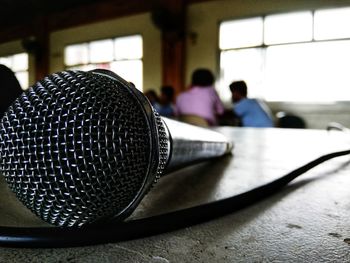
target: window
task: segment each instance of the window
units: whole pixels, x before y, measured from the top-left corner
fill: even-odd
[[[65,54],[64,59],[66,68],[69,69],[90,70],[100,68],[109,69],[119,75],[126,80],[132,82],[140,90],[142,90],[143,74],[143,65],[142,61],[143,53],[143,46],[142,37],[139,35],[132,35],[134,36],[117,37],[119,38],[98,40],[89,42],[70,45],[65,48]]]
[[[0,64],[2,64],[6,66],[12,70],[15,74],[22,88],[23,89],[27,89],[29,84],[28,63],[28,54],[26,53],[18,53],[20,54],[15,54],[10,56],[2,57],[0,57]]]
[[[243,43],[237,44],[236,38],[240,38],[241,33],[245,39],[244,33],[246,28],[244,24],[249,20],[253,22],[256,18],[222,22],[220,26],[220,79],[218,85],[219,93],[223,100],[228,101],[230,97],[229,84],[236,80],[244,80],[248,83],[249,96],[262,98],[269,101],[320,102],[329,102],[350,100],[350,75],[346,72],[350,65],[350,30],[346,25],[350,23],[350,8],[339,8],[270,15],[258,18],[262,21],[262,27],[255,31],[256,38],[262,38],[261,43],[255,42],[254,46]],[[234,24],[241,28],[228,29],[228,25]]]
[[[315,23],[315,39],[318,40],[341,39],[342,38],[350,38],[350,28],[346,25],[349,25],[350,21],[350,7],[348,8],[343,8],[327,10],[323,10],[315,11],[315,17],[314,15]]]
[[[293,42],[312,41],[312,12],[299,12],[297,13],[284,14],[272,15],[266,16],[264,20],[264,41],[266,45],[274,44],[289,43]]]
[[[220,31],[220,49],[235,48],[243,47],[256,46],[261,45],[263,40],[263,22],[262,18],[252,18],[250,19],[246,19],[234,21],[225,22],[221,24]]]

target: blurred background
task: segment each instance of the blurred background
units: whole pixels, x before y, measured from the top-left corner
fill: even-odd
[[[162,86],[168,85],[174,87],[175,95],[185,91],[190,84],[192,72],[198,68],[208,68],[215,74],[215,88],[226,109],[230,109],[232,105],[229,84],[236,80],[245,80],[249,88],[249,96],[264,100],[274,115],[281,112],[300,116],[307,124],[307,128],[322,129],[330,122],[335,121],[350,126],[350,43],[350,1],[340,0],[295,0],[291,1],[277,0],[171,0],[167,1],[109,0],[63,0],[56,2],[40,0],[0,0],[0,62],[14,71],[23,90],[48,74],[67,69],[82,69],[105,68],[113,71],[132,83],[143,92],[154,90],[159,93]]]

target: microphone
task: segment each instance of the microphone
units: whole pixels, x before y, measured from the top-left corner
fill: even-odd
[[[0,124],[0,169],[11,189],[22,203],[43,220],[56,226],[69,227],[101,223],[112,219],[123,220],[133,212],[142,199],[162,175],[194,163],[222,156],[231,152],[233,145],[225,136],[215,131],[186,124],[169,119],[160,117],[143,94],[125,80],[108,70],[95,70],[87,72],[77,71],[64,71],[50,75],[31,87],[15,100],[5,113]]]

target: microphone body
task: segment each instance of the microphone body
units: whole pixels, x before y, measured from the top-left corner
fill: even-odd
[[[18,199],[34,213],[45,221],[58,226],[81,226],[113,219],[124,219],[130,215],[160,176],[190,164],[227,154],[232,151],[232,144],[221,134],[208,129],[201,128],[160,117],[143,94],[116,74],[106,70],[95,70],[90,72],[74,71],[66,71],[50,75],[22,94],[9,108],[2,118],[0,125],[0,169],[12,191],[17,195]]]
[[[164,173],[166,174],[192,164],[222,156],[231,152],[233,147],[232,143],[228,141],[226,137],[222,134],[209,129],[203,128],[166,118],[162,118],[165,123],[171,137],[171,153],[168,164],[165,169]]]

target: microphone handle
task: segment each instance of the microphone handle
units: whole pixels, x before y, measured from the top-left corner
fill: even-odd
[[[229,141],[223,134],[209,129],[196,126],[162,117],[162,118],[168,129],[168,133],[170,138],[170,155],[168,163],[165,169],[164,174],[171,172],[192,164],[218,157],[231,153],[233,147],[233,143]]]

